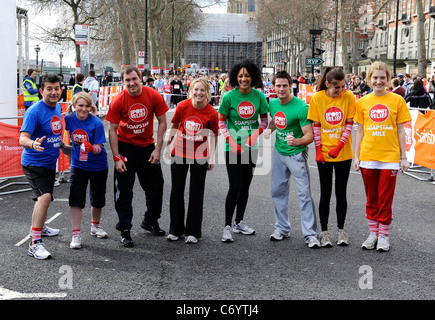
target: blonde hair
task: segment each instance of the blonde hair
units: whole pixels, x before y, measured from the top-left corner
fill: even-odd
[[[92,100],[91,96],[87,93],[83,91],[73,95],[71,102],[68,107],[66,111],[69,115],[70,114],[73,112],[73,108],[79,99],[84,99],[88,105],[89,106],[91,106],[91,111],[89,111],[93,114],[95,114],[97,113],[97,109],[95,105],[92,104]]]
[[[211,101],[211,97],[210,84],[207,78],[197,78],[193,80],[189,88],[189,94],[191,98],[193,94],[193,89],[195,85],[199,82],[203,84],[205,88],[206,91],[207,101]]]
[[[367,79],[368,79],[367,83],[371,88],[371,82],[370,80],[375,70],[376,71],[385,71],[386,73],[387,79],[387,83],[389,83],[391,79],[391,72],[387,64],[381,61],[377,61],[373,62],[367,75]]]

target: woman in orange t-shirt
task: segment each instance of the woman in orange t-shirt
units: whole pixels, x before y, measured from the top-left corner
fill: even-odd
[[[218,132],[218,113],[208,102],[211,97],[210,86],[207,78],[196,78],[190,86],[190,98],[179,103],[174,113],[166,147],[164,153],[165,159],[171,159],[171,177],[172,185],[170,199],[170,231],[167,237],[168,241],[175,241],[186,235],[186,243],[197,243],[201,236],[201,227],[203,215],[203,203],[206,173],[214,168],[213,160]],[[184,193],[187,173],[190,169],[189,203],[187,213],[186,224],[184,224],[185,211],[184,206]],[[172,151],[170,144],[174,141]]]
[[[348,234],[343,230],[347,211],[347,184],[352,161],[352,138],[353,118],[355,111],[355,98],[351,91],[345,90],[345,75],[341,68],[327,67],[319,81],[316,92],[311,99],[308,114],[308,119],[313,121],[313,127],[316,151],[316,160],[319,173],[321,193],[319,207],[319,213],[321,228],[319,239],[322,247],[332,247],[332,236],[328,230],[328,222],[333,180],[333,172],[335,172],[335,193],[336,197],[337,231],[336,241],[337,245],[349,245]]]
[[[398,170],[405,171],[410,166],[407,160],[404,123],[411,121],[411,117],[405,101],[401,96],[385,90],[389,83],[391,74],[387,65],[382,62],[373,62],[367,77],[369,86],[373,88],[373,92],[358,100],[354,120],[358,125],[355,142],[354,168],[361,171],[367,199],[366,206],[366,216],[369,225],[370,235],[362,245],[363,249],[376,249],[380,251],[388,251],[390,247],[389,240],[389,231],[393,216],[392,208]]]

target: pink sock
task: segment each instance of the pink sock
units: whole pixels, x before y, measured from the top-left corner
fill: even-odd
[[[377,221],[368,219],[367,218],[368,222],[370,233],[376,233],[374,234],[378,235],[379,223]]]
[[[73,230],[73,236],[80,236],[81,234],[81,230],[79,229],[75,230]]]
[[[96,222],[92,221],[91,224],[92,226],[96,227],[100,226],[100,222]]]
[[[32,227],[32,245],[37,241],[41,241],[41,236],[42,228],[38,228]]]
[[[379,234],[381,234],[387,237],[389,236],[389,233],[390,225],[379,224]]]

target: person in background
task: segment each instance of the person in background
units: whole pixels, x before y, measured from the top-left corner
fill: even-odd
[[[405,91],[405,98],[409,93],[413,84],[413,81],[410,74],[409,73],[405,73],[403,77],[404,82],[403,85],[402,85]]]
[[[77,93],[83,91],[84,91],[83,84],[85,78],[83,74],[79,73],[76,77],[76,82],[72,89],[72,96]]]
[[[69,86],[74,86],[76,81],[75,76],[75,74],[72,74],[70,79],[69,82]]]
[[[425,89],[423,85],[423,81],[420,79],[416,79],[413,84],[413,88],[410,93],[406,95],[405,100],[408,104],[409,101],[409,106],[413,108],[418,108],[425,109],[432,105],[432,99],[429,94]]]
[[[88,76],[83,83],[83,88],[85,92],[89,93],[92,98],[92,104],[96,106],[98,105],[99,84],[97,78],[96,80],[96,75],[94,70],[90,70]]]
[[[39,95],[40,91],[38,89],[35,81],[36,79],[36,71],[33,69],[29,69],[27,73],[27,75],[23,80],[23,87],[24,105],[26,110],[35,103],[39,101]]]
[[[369,85],[373,88],[373,92],[357,101],[354,121],[358,123],[355,141],[354,160],[354,169],[361,172],[366,195],[366,216],[370,233],[362,245],[363,249],[371,250],[386,251],[390,250],[389,232],[393,216],[393,203],[398,171],[406,171],[410,166],[407,160],[406,151],[405,129],[404,124],[412,119],[404,98],[386,90],[390,81],[391,73],[388,67],[384,62],[377,61],[372,64],[367,77]]]
[[[170,84],[168,78],[165,79],[165,83],[163,86],[163,93],[164,99],[166,103],[169,108],[172,108],[171,99],[173,88]]]
[[[69,131],[72,144],[70,175],[70,193],[69,197],[70,215],[72,230],[72,240],[70,244],[70,248],[77,249],[81,248],[82,241],[81,228],[82,212],[86,202],[86,194],[88,182],[89,182],[89,194],[91,209],[91,215],[92,219],[91,223],[90,234],[99,238],[107,238],[107,234],[102,228],[100,223],[103,209],[105,205],[106,183],[108,174],[108,166],[107,153],[104,146],[106,140],[104,126],[100,119],[95,115],[97,111],[96,107],[92,102],[92,98],[86,92],[80,92],[73,96],[65,117],[65,130]]]
[[[399,78],[395,78],[391,80],[391,91],[394,93],[398,94],[403,97],[405,97],[405,89],[400,85],[400,81]]]

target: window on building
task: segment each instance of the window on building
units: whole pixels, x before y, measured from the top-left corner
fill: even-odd
[[[248,12],[255,12],[255,0],[249,0],[248,3]]]

